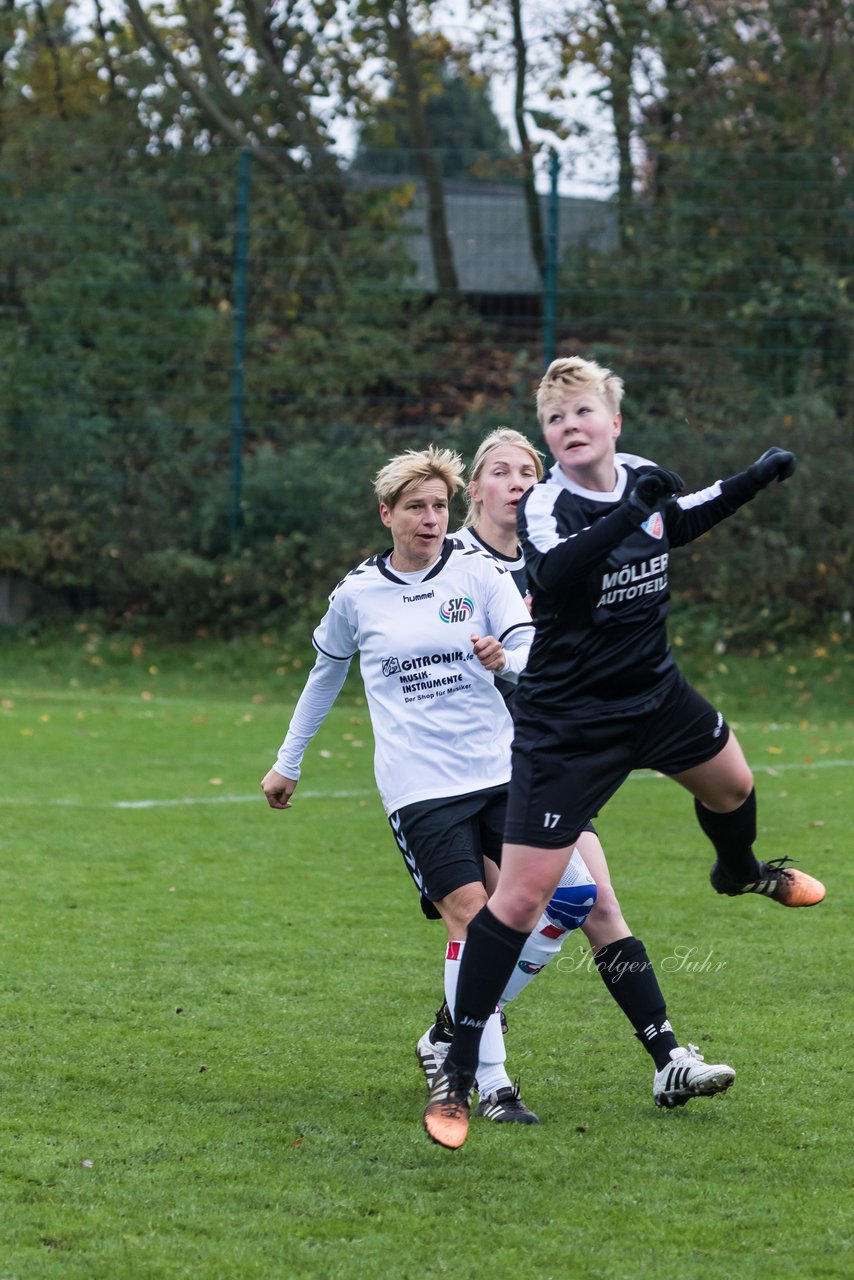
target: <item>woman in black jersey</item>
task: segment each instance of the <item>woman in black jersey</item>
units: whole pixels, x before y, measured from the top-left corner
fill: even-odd
[[[671,1108],[686,1104],[692,1097],[716,1095],[731,1087],[736,1075],[730,1065],[706,1063],[694,1045],[679,1046],[670,1022],[663,994],[642,942],[633,936],[614,892],[604,851],[592,823],[587,822],[574,843],[596,883],[596,901],[578,926],[586,937],[607,990],[623,1012],[655,1064],[653,1095],[656,1106]],[[499,428],[485,437],[474,456],[467,492],[468,512],[465,526],[452,536],[465,545],[489,552],[511,573],[520,592],[529,600],[525,555],[517,540],[516,512],[523,495],[543,476],[541,456],[524,434],[508,428]],[[499,1003],[505,1006],[558,953],[572,924],[574,884],[559,888],[529,936]],[[437,1012],[435,1024],[420,1038],[415,1051],[430,1086],[444,1063],[454,1028],[446,1003]],[[515,683],[494,677],[512,711]]]
[[[710,874],[713,889],[730,897],[757,892],[791,908],[815,905],[825,896],[822,883],[778,860],[766,862],[755,859],[756,803],[751,771],[723,716],[689,685],[675,664],[666,635],[669,548],[691,542],[737,510],[771,482],[791,477],[797,461],[789,451],[772,447],[742,473],[680,498],[682,479],[645,458],[615,451],[621,428],[622,380],[594,362],[573,357],[552,362],[536,394],[538,417],[556,464],[521,500],[517,520],[533,601],[535,639],[516,695],[512,775],[501,872],[495,893],[471,924],[457,992],[457,1026],[445,1067],[435,1080],[423,1122],[431,1139],[452,1148],[464,1143],[468,1125],[467,1084],[483,1018],[511,972],[521,944],[565,864],[566,853],[591,815],[600,810],[634,768],[651,768],[673,778],[693,796],[698,820],[718,856]]]

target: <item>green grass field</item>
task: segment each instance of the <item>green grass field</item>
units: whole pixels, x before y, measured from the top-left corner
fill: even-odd
[[[311,750],[293,812],[270,812],[257,786],[281,739],[308,663],[271,636],[240,643],[158,647],[81,628],[49,640],[0,637],[2,1016],[0,1039],[0,1276],[3,1280],[286,1277],[623,1280],[842,1277],[854,1271],[850,1249],[848,993],[851,807],[854,737],[851,660],[840,643],[754,658],[699,654],[686,669],[734,723],[757,775],[762,855],[791,854],[828,883],[828,901],[812,911],[787,911],[760,899],[720,900],[706,885],[711,856],[681,789],[649,774],[632,777],[598,822],[625,913],[658,967],[677,1034],[739,1072],[731,1093],[664,1114],[651,1104],[652,1066],[574,942],[509,1011],[508,1064],[543,1123],[524,1130],[475,1121],[466,1148],[453,1154],[430,1145],[420,1127],[424,1088],[412,1051],[441,996],[442,927],[423,922],[373,789],[370,730],[358,680],[351,681]]]

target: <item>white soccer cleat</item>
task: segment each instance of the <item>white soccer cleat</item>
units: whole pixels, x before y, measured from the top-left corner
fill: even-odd
[[[450,1048],[450,1041],[439,1039],[434,1042],[431,1038],[431,1033],[435,1032],[436,1028],[434,1023],[422,1036],[416,1044],[415,1052],[417,1060],[424,1074],[428,1090],[431,1090],[435,1078],[444,1065],[445,1059]]]
[[[726,1064],[707,1064],[695,1045],[690,1045],[671,1050],[670,1063],[655,1073],[653,1091],[655,1106],[669,1108],[682,1106],[695,1096],[709,1096],[724,1092],[734,1083],[735,1070]]]

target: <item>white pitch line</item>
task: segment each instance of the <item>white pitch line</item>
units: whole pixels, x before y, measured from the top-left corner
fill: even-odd
[[[252,795],[195,797],[161,800],[121,801],[113,802],[107,806],[122,809],[141,809],[187,805],[206,804],[232,804],[257,803],[263,800],[263,794],[260,792]],[[299,799],[345,799],[370,797],[375,792],[353,790],[328,792],[310,791],[299,791]]]
[[[103,808],[125,810],[136,810],[216,804],[242,804],[263,802],[261,791],[251,794],[155,799],[86,802],[74,799],[32,799],[0,797],[0,807],[22,806],[39,807]],[[826,759],[805,763],[782,763],[774,765],[751,765],[752,772],[771,775],[798,770],[807,772],[827,768],[854,768],[854,760],[842,759]],[[374,790],[336,790],[332,791],[300,790],[297,794],[297,800],[365,799],[377,795]],[[628,779],[639,781],[663,779],[664,775],[651,771],[634,771]]]
[[[0,807],[46,807],[99,808],[133,810],[215,804],[232,804],[259,803],[263,801],[263,793],[239,795],[220,795],[205,797],[192,797],[136,800],[130,801],[85,801],[74,799],[31,799],[7,797],[0,797]],[[299,799],[316,800],[367,798],[377,793],[373,791],[363,790],[322,792],[305,790],[299,792]]]

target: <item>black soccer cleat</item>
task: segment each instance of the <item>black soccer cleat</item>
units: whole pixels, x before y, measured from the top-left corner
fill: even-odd
[[[540,1124],[539,1117],[528,1108],[520,1097],[518,1080],[512,1087],[505,1086],[488,1095],[481,1095],[475,1114],[478,1117],[484,1117],[496,1123],[511,1123],[529,1125]]]
[[[436,1011],[435,1018],[436,1038],[445,1040],[449,1043],[453,1036],[454,1026],[453,1019],[451,1015],[447,1000],[444,1000],[440,1008]]]

